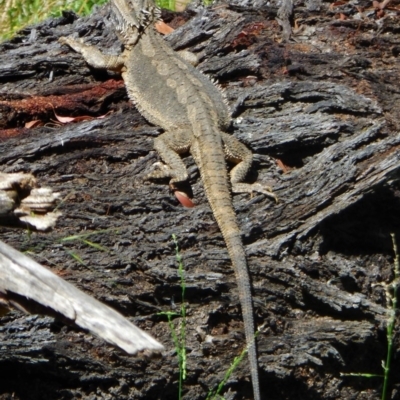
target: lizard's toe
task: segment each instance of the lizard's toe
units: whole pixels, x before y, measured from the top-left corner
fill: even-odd
[[[255,192],[262,193],[273,199],[278,203],[278,199],[277,195],[273,192],[271,187],[257,183],[250,184],[244,183],[236,183],[232,185],[232,192],[235,193],[250,193],[251,195]]]

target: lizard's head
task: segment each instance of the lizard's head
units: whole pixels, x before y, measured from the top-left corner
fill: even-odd
[[[123,36],[127,38],[129,35],[133,35],[137,36],[140,32],[144,31],[148,26],[159,19],[160,15],[160,11],[152,0],[111,0],[111,11],[112,9],[111,17],[116,30]]]

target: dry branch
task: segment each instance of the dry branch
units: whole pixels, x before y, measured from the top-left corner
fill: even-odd
[[[164,347],[149,335],[135,326],[117,312],[84,293],[28,257],[0,241],[0,291],[3,301],[29,312],[49,314],[50,315],[59,314],[66,320],[83,328],[124,350],[129,354],[134,354],[140,351],[147,350],[161,351]]]

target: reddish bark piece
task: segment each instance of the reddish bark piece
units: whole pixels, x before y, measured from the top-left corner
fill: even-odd
[[[158,21],[155,25],[157,31],[162,34],[166,35],[173,32],[174,30],[173,28],[166,24],[162,21]]]
[[[41,120],[44,124],[52,118],[53,114],[53,109],[57,109],[57,113],[65,113],[87,115],[98,115],[102,110],[102,103],[108,101],[114,97],[119,96],[124,94],[124,85],[122,80],[110,79],[101,83],[95,82],[93,83],[77,84],[68,88],[64,87],[55,87],[47,89],[47,95],[33,95],[30,93],[21,92],[18,96],[2,96],[0,93],[0,115],[6,115],[7,119],[0,119],[0,130],[10,128],[25,126],[26,123],[35,120]],[[65,122],[65,118],[80,118],[71,116],[72,117],[61,117]]]

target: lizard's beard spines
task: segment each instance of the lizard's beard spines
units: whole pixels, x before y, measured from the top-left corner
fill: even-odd
[[[136,29],[136,30],[140,28],[140,22],[137,18],[133,11],[133,9],[129,9],[126,3],[122,1],[118,0],[111,0],[111,19],[114,25],[116,30],[121,33],[126,33],[132,29]]]
[[[140,0],[139,19],[142,27],[144,28],[148,26],[152,23],[155,22],[161,18],[161,9],[157,7],[153,1],[151,0]]]

